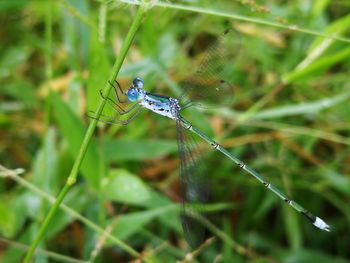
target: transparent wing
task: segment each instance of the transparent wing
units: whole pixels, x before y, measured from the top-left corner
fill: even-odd
[[[212,104],[221,104],[228,105],[232,103],[233,97],[234,67],[235,58],[239,52],[241,44],[241,38],[239,33],[233,29],[226,29],[222,35],[220,36],[205,49],[205,51],[199,54],[200,60],[199,65],[191,77],[185,82],[182,85],[184,92],[180,98],[181,104],[185,106],[197,101]]]
[[[205,169],[203,160],[201,154],[193,137],[193,134],[184,128],[181,124],[181,119],[177,119],[177,139],[180,162],[180,177],[183,202],[183,211],[181,217],[182,226],[186,240],[191,247],[194,248],[198,247],[203,241],[205,237],[206,229],[191,215],[194,213],[202,214],[203,210],[201,204],[208,202],[209,188],[206,180],[207,178],[207,169]]]

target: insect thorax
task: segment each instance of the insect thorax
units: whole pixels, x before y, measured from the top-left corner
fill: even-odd
[[[149,95],[147,94],[139,103],[142,107],[146,108],[156,113],[161,115],[172,119],[176,119],[179,115],[180,107],[177,99],[169,97],[170,98],[159,97],[159,99],[157,95]]]

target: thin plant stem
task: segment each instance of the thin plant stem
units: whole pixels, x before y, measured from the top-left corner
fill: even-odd
[[[29,263],[39,243],[43,238],[48,227],[53,217],[64,198],[72,186],[75,184],[79,170],[87,150],[90,141],[97,125],[98,118],[102,111],[105,105],[106,101],[101,98],[99,105],[95,113],[94,117],[90,123],[84,138],[77,157],[74,163],[71,171],[66,183],[61,191],[58,196],[54,204],[51,208],[43,222],[23,262],[25,263]],[[109,79],[112,83],[116,79],[121,67],[135,35],[140,25],[141,25],[142,19],[147,9],[142,4],[138,10],[128,33],[122,47],[120,52],[115,62],[110,75]],[[105,97],[109,94],[111,87],[107,82],[103,90],[103,94]]]
[[[238,254],[246,256],[251,259],[258,258],[263,258],[268,262],[272,262],[276,261],[274,259],[269,257],[265,257],[257,253],[249,248],[247,248],[239,244],[228,234],[224,231],[215,226],[213,223],[206,218],[199,214],[195,213],[194,213],[190,215],[193,216],[199,223],[203,225],[219,238],[235,250]]]
[[[75,259],[70,257],[46,250],[38,249],[36,253],[42,255],[46,256],[55,260],[58,261],[69,263],[90,263],[87,261]],[[8,245],[18,250],[25,251],[27,250],[29,246],[21,243],[5,239],[5,238],[0,237],[0,244],[3,243]]]
[[[277,22],[270,21],[258,18],[255,18],[237,14],[230,12],[222,10],[218,10],[195,6],[174,3],[168,2],[158,1],[154,1],[153,6],[175,9],[180,10],[200,13],[204,14],[224,17],[242,21],[248,22],[274,27],[291,30],[294,31],[331,39],[348,43],[350,43],[350,39],[348,38],[335,35],[325,34],[327,33],[321,33],[315,30],[300,27],[297,25],[289,24],[285,24]],[[126,0],[118,0],[121,2],[129,4],[140,5],[142,1]]]
[[[139,253],[131,247],[126,244],[116,237],[109,233],[106,233],[106,230],[100,227],[96,224],[80,214],[68,206],[61,202],[60,208],[69,215],[78,220],[88,227],[92,229],[101,235],[105,235],[108,240],[116,245],[131,255],[135,257],[139,257]],[[0,177],[8,177],[15,181],[20,185],[28,189],[46,200],[50,203],[55,203],[56,199],[36,186],[27,181],[18,175],[24,172],[22,169],[9,170],[4,167],[0,165]]]
[[[53,6],[52,0],[48,0],[46,4],[47,12],[45,23],[45,37],[46,41],[45,54],[45,71],[46,79],[48,80],[48,84],[49,90],[48,97],[45,104],[46,109],[45,110],[46,114],[45,119],[46,128],[47,130],[49,126],[51,121],[51,116],[52,94],[52,86],[51,82],[52,78],[52,8],[53,10],[52,4]]]

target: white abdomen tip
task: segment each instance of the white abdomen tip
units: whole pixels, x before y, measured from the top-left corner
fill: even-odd
[[[318,217],[316,217],[316,221],[313,224],[320,229],[324,230],[325,231],[330,232],[330,226],[321,219]]]

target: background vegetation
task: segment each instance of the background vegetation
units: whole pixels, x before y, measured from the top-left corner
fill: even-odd
[[[208,156],[209,178],[212,189],[211,222],[204,222],[214,237],[197,250],[190,249],[184,240],[179,217],[179,165],[174,122],[146,111],[126,127],[99,124],[83,162],[77,182],[64,200],[65,206],[56,213],[35,257],[35,262],[126,262],[143,259],[154,262],[348,262],[350,258],[349,209],[350,187],[350,118],[349,47],[350,5],[348,1],[311,0],[285,1],[232,1],[177,1],[159,2],[147,12],[131,46],[118,78],[125,90],[134,76],[144,77],[147,90],[161,94],[177,95],[179,83],[188,77],[187,71],[198,64],[199,57],[190,47],[207,45],[228,26],[240,33],[240,44],[236,61],[227,61],[227,65],[235,69],[234,83],[235,87],[234,102],[230,107],[209,108],[187,115],[196,125],[303,205],[331,225],[332,233],[320,231],[219,153],[213,152]],[[113,64],[135,16],[137,5],[115,1],[35,1],[20,0],[0,2],[0,77],[0,236],[0,258],[2,262],[19,262],[34,239],[55,197],[65,183],[81,145],[89,120],[86,116],[87,110],[95,110],[100,99],[99,90],[105,86]],[[339,38],[323,38],[320,34]]]

